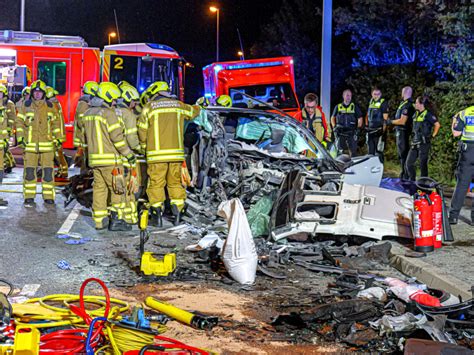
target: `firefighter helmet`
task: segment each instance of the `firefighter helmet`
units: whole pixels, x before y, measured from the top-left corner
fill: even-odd
[[[83,88],[83,93],[89,95],[96,96],[99,88],[99,84],[96,82],[92,81],[88,81],[84,83]]]
[[[148,103],[150,98],[147,90],[144,90],[140,96],[140,103],[143,108],[147,103]]]
[[[156,81],[150,85],[146,91],[147,91],[150,97],[152,97],[159,93],[160,92],[168,92],[169,90],[169,86],[166,82],[162,81]]]
[[[49,86],[47,86],[46,89],[46,98],[49,99],[50,99],[54,97],[59,94],[59,92],[53,88]]]
[[[128,82],[124,80],[123,80],[121,81],[116,85],[120,88],[123,88],[121,87],[127,85],[130,86],[134,86],[132,85]]]
[[[198,98],[196,102],[196,105],[198,105],[205,108],[206,106],[207,108],[210,104],[210,102],[208,98],[203,96],[203,97]]]
[[[3,98],[4,97],[7,97],[8,94],[8,90],[6,86],[2,84],[0,84],[0,92],[4,94]]]
[[[97,96],[102,99],[107,103],[110,104],[115,100],[116,100],[121,97],[121,92],[117,85],[111,82],[102,82],[99,86],[97,93]]]
[[[228,95],[221,95],[217,98],[216,103],[218,106],[227,107],[232,107],[232,100],[230,96]]]
[[[30,95],[31,91],[29,86],[27,86],[23,88],[21,92],[21,96],[24,97],[27,95]]]
[[[123,85],[119,87],[121,91],[121,97],[123,98],[124,102],[129,103],[133,100],[139,100],[140,96],[136,88],[128,84],[123,84]]]
[[[38,90],[44,92],[42,93],[46,94],[46,87],[47,87],[45,83],[41,80],[37,80],[33,82],[30,88],[31,92],[36,91]]]

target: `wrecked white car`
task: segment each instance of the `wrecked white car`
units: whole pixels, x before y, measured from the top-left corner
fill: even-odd
[[[271,206],[267,204],[268,217],[264,234],[276,240],[303,233],[314,236],[325,234],[358,236],[376,239],[387,237],[397,237],[412,238],[412,198],[409,194],[378,188],[384,169],[377,156],[364,156],[351,159],[334,159],[312,134],[296,121],[275,113],[233,108],[210,108],[207,112],[207,121],[212,127],[212,132],[208,133],[191,129],[187,131],[200,136],[193,140],[195,144],[188,147],[193,178],[196,188],[189,196],[187,217],[191,223],[211,223],[215,216],[214,207],[222,200],[239,197],[248,210],[263,198],[271,198]]]

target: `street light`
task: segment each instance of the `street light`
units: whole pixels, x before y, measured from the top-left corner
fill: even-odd
[[[243,51],[238,51],[237,54],[240,58],[240,60],[244,60],[244,55]]]
[[[112,44],[111,43],[111,38],[114,38],[118,35],[114,32],[110,32],[108,35],[108,45]]]
[[[218,63],[219,59],[219,19],[220,9],[214,6],[211,6],[209,9],[211,12],[216,13],[217,17],[217,23],[216,40],[216,60]]]

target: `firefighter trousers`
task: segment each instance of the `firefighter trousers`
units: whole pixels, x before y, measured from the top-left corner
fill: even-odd
[[[186,198],[186,191],[181,183],[181,172],[182,162],[171,162],[167,163],[149,163],[147,168],[149,179],[149,185],[147,189],[147,193],[151,207],[162,207],[165,200],[166,200],[165,187],[166,186],[170,200],[170,205],[176,205],[180,211],[184,206],[184,202]]]
[[[138,222],[137,209],[137,202],[135,198],[135,194],[129,191],[128,187],[130,184],[131,176],[131,172],[130,168],[126,167],[124,169],[126,186],[127,186],[126,192],[124,197],[125,199],[125,203],[123,211],[123,219],[129,224],[135,224]]]
[[[124,202],[124,196],[115,193],[112,184],[113,177],[112,173],[115,167],[116,166],[106,166],[102,167],[93,167],[93,174],[94,179],[93,190],[93,194],[92,213],[96,228],[100,229],[104,227],[103,222],[106,217],[108,217],[109,211],[117,212],[118,218],[123,219],[124,215],[123,211],[125,203]]]
[[[13,155],[9,149],[5,152],[4,157],[4,159],[0,166],[0,168],[6,167],[5,168],[5,169],[9,168],[11,169],[15,167],[16,166],[16,162]]]
[[[469,188],[471,182],[474,175],[474,144],[465,144],[465,148],[460,154],[457,166],[456,173],[456,186],[451,203],[450,216],[454,217],[458,217],[464,202],[466,194]],[[474,204],[471,211],[471,219],[474,214]]]
[[[42,194],[44,200],[55,200],[54,171],[54,152],[35,153],[33,152],[24,152],[24,176],[23,191],[24,199],[34,199],[36,195],[37,175],[37,169],[38,167],[42,169]]]
[[[409,180],[414,181],[416,180],[416,162],[419,157],[420,164],[420,177],[428,177],[428,164],[429,156],[431,145],[430,141],[429,143],[419,143],[412,146],[408,154],[406,162],[406,169],[408,174]]]
[[[396,129],[396,141],[398,156],[400,162],[401,168],[400,178],[406,180],[408,179],[408,173],[406,169],[406,162],[409,150],[409,132],[405,129]]]
[[[139,190],[135,195],[136,200],[142,198],[146,199],[146,191],[148,184],[147,162],[138,157],[137,163],[136,167]]]

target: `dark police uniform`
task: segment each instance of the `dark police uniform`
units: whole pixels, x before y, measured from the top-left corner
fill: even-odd
[[[431,141],[434,124],[439,121],[432,113],[425,109],[423,112],[416,111],[413,117],[413,136],[410,150],[407,157],[406,164],[406,168],[410,180],[415,181],[416,179],[416,169],[415,164],[418,157],[420,161],[420,172],[422,177],[428,177],[428,162],[431,145]]]
[[[408,153],[410,148],[409,143],[409,138],[412,130],[413,122],[412,122],[415,111],[414,105],[411,98],[401,102],[396,112],[395,116],[395,120],[399,119],[403,116],[407,116],[407,122],[403,125],[396,125],[394,126],[396,138],[396,142],[399,160],[401,165],[400,179],[408,179],[408,173],[405,166]]]
[[[334,108],[332,116],[336,118],[336,126],[334,130],[336,141],[338,151],[342,151],[349,150],[352,157],[355,156],[357,151],[357,137],[356,133],[358,122],[358,118],[362,118],[362,113],[358,106],[353,101],[348,105],[341,103]]]
[[[367,131],[368,129],[367,138],[368,150],[368,154],[374,155],[378,155],[381,161],[383,162],[384,139],[384,135],[383,128],[385,123],[383,115],[388,112],[388,103],[385,99],[381,98],[376,101],[373,99],[370,100],[368,110],[368,124]]]
[[[474,175],[474,106],[470,106],[456,115],[456,122],[453,128],[456,131],[461,131],[462,133],[460,144],[460,154],[457,166],[456,173],[457,182],[454,194],[451,203],[450,216],[449,214],[450,223],[457,224],[457,219],[463,204],[465,196]],[[471,221],[474,221],[474,205],[471,214]]]

